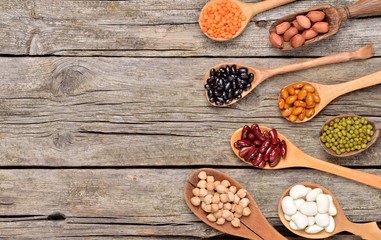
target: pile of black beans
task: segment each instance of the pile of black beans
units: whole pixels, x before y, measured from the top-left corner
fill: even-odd
[[[213,67],[210,71],[210,75],[204,87],[207,91],[208,97],[210,102],[218,105],[222,105],[231,103],[235,99],[240,99],[242,96],[242,92],[247,90],[251,88],[251,84],[254,78],[254,74],[248,72],[248,69],[243,67],[238,69],[236,65],[228,66],[222,67],[217,70],[216,71]]]

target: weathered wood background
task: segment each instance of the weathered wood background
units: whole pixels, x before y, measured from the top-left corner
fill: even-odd
[[[344,82],[381,70],[381,17],[363,18],[345,22],[338,34],[317,44],[294,51],[285,52],[272,48],[267,41],[269,27],[274,20],[283,15],[328,2],[337,7],[344,7],[356,1],[349,0],[313,1],[302,0],[255,16],[243,34],[231,42],[219,43],[209,40],[200,31],[197,22],[199,12],[206,0],[113,1],[99,0],[1,0],[0,8],[0,239],[111,239],[115,238],[136,239],[233,239],[210,228],[195,217],[183,201],[182,189],[189,174],[200,167],[213,167],[230,174],[247,187],[270,222],[289,239],[300,239],[284,228],[277,216],[276,207],[278,199],[284,189],[296,182],[311,181],[324,185],[336,195],[349,219],[356,222],[381,221],[381,191],[346,179],[308,169],[292,169],[276,171],[261,171],[245,165],[232,154],[228,140],[235,129],[254,122],[276,128],[309,155],[331,162],[381,176],[381,140],[360,155],[344,159],[331,157],[322,150],[318,141],[319,128],[327,118],[338,114],[357,113],[381,124],[381,84],[347,94],[336,99],[312,120],[304,124],[294,125],[282,119],[277,109],[277,94],[281,87],[300,80],[330,84]],[[228,108],[214,108],[207,103],[201,81],[205,72],[214,65],[229,61],[261,67],[273,67],[334,53],[353,50],[371,42],[376,50],[375,57],[369,60],[337,64],[273,77],[263,83],[245,99]],[[352,235],[344,233],[329,239],[360,239]]]

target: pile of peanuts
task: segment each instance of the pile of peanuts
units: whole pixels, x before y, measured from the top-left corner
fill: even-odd
[[[335,228],[335,222],[333,216],[337,215],[337,210],[333,202],[332,196],[323,193],[322,188],[316,188],[312,189],[299,184],[292,187],[289,193],[289,196],[283,197],[281,204],[285,219],[290,222],[290,227],[295,230],[303,230],[307,233],[312,234],[318,233],[324,229],[327,233],[332,233]]]
[[[305,117],[309,118],[315,114],[315,106],[320,102],[320,98],[314,87],[310,84],[302,82],[298,82],[281,89],[280,94],[278,101],[279,108],[283,117],[292,122],[295,122],[298,118],[301,122]]]
[[[208,176],[205,171],[201,171],[198,175],[199,181],[196,188],[192,190],[194,197],[191,198],[192,205],[199,206],[207,213],[208,213],[207,218],[210,222],[214,222],[219,225],[223,225],[226,221],[230,222],[233,227],[240,227],[241,223],[239,219],[243,216],[248,216],[252,213],[249,207],[250,200],[246,198],[247,192],[245,189],[237,189],[237,187],[232,185],[228,180],[219,181],[214,179],[214,176]]]
[[[275,27],[275,32],[272,32],[269,37],[270,42],[277,48],[283,48],[284,42],[289,42],[293,48],[297,48],[303,45],[305,41],[314,38],[319,34],[323,34],[329,32],[329,27],[328,22],[324,21],[325,15],[324,11],[311,11],[304,15],[298,15],[291,23],[286,21],[279,24]]]

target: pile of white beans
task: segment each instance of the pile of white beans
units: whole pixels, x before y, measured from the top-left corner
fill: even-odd
[[[333,202],[332,196],[323,193],[322,188],[316,188],[312,189],[303,185],[295,185],[290,189],[289,196],[283,197],[281,204],[285,219],[289,222],[291,228],[295,230],[303,230],[307,233],[312,234],[318,233],[324,230],[329,233],[333,232],[335,228],[335,222],[333,216],[337,215],[337,210]]]
[[[223,225],[226,221],[230,222],[233,227],[240,227],[240,218],[243,216],[248,216],[252,213],[248,206],[250,202],[248,198],[246,198],[248,192],[244,189],[237,189],[237,187],[232,185],[228,180],[215,181],[214,176],[208,176],[205,171],[201,171],[198,175],[199,180],[196,187],[192,191],[194,196],[190,199],[193,206],[200,206],[207,214],[208,212],[207,218],[209,221],[214,222],[219,225]]]

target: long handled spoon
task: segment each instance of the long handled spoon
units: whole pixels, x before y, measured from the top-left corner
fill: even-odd
[[[371,124],[372,128],[374,132],[373,136],[372,136],[370,141],[366,144],[366,148],[362,148],[358,150],[343,153],[339,155],[330,148],[326,147],[322,141],[320,141],[321,146],[322,146],[325,151],[333,156],[338,157],[347,157],[352,156],[358,154],[363,151],[364,151],[374,144],[380,135],[381,129],[381,124],[376,124],[370,120],[366,119],[369,124]],[[358,116],[353,114],[341,114],[343,115],[336,116],[329,119],[324,123],[320,132],[322,134],[324,125],[328,124],[335,120],[335,119],[340,118],[338,119],[349,117],[357,117],[362,118]]]
[[[247,17],[246,18],[241,24],[241,28],[230,38],[215,38],[210,36],[206,33],[204,32],[205,35],[210,38],[217,41],[225,41],[230,40],[240,35],[246,27],[251,19],[253,17],[258,14],[271,9],[277,7],[296,1],[297,0],[266,0],[261,2],[255,3],[247,3],[237,0],[230,0],[231,2],[236,4],[241,8],[242,12],[242,14]],[[211,0],[205,5],[201,11],[201,13],[199,19],[199,25],[202,30],[202,26],[201,19],[205,10],[211,5],[216,2],[220,2],[222,0]]]
[[[265,240],[283,240],[287,239],[284,237],[272,227],[260,210],[253,197],[248,192],[246,196],[250,201],[249,207],[252,213],[249,216],[241,218],[241,226],[237,228],[233,227],[229,222],[225,222],[223,225],[219,225],[214,222],[210,222],[207,218],[207,213],[199,207],[194,206],[191,202],[192,196],[193,198],[192,189],[195,188],[199,180],[198,175],[201,171],[205,171],[208,176],[213,176],[216,181],[228,180],[231,184],[239,189],[244,188],[240,183],[228,175],[214,169],[204,168],[196,171],[191,174],[184,188],[184,197],[188,206],[195,215],[208,225],[224,233],[250,239]]]
[[[373,187],[381,190],[381,176],[379,176],[356,170],[348,168],[327,162],[310,156],[302,151],[284,136],[278,132],[278,138],[285,141],[287,146],[287,153],[285,157],[275,167],[271,167],[267,166],[263,169],[278,169],[298,167],[302,167],[314,169],[326,172],[362,183]],[[230,144],[233,151],[237,157],[247,164],[252,165],[250,162],[246,162],[244,159],[239,156],[239,150],[234,147],[234,144],[236,141],[241,139],[242,131],[242,127],[234,132],[231,138]],[[266,130],[268,131],[272,129],[265,127],[260,127],[262,131]]]
[[[293,230],[290,226],[289,222],[285,218],[281,206],[281,202],[284,197],[289,194],[291,188],[298,184],[295,184],[287,189],[282,195],[279,201],[278,206],[278,213],[279,217],[284,225],[293,233],[305,238],[316,239],[320,239],[327,238],[341,232],[345,231],[350,232],[354,234],[359,236],[364,239],[375,240],[381,240],[381,229],[379,229],[376,222],[364,223],[354,223],[348,220],[346,216],[339,203],[333,194],[325,188],[320,185],[313,183],[305,182],[307,183],[297,183],[307,187],[314,188],[321,188],[324,194],[332,195],[333,202],[336,208],[337,212],[336,216],[334,218],[335,224],[335,228],[333,232],[329,233],[324,230],[318,233],[314,234],[309,234],[302,230]]]
[[[304,15],[313,10],[319,11],[323,11],[326,16],[326,20],[329,26],[329,30],[327,33],[319,35],[316,37],[305,41],[304,45],[308,45],[326,38],[335,34],[339,31],[341,24],[348,19],[369,16],[381,15],[381,1],[377,0],[361,0],[351,5],[342,9],[338,9],[328,4],[323,5],[315,7],[286,16],[280,19],[273,23],[269,29],[270,33],[275,32],[275,27],[281,23],[286,21],[289,22],[295,20],[296,16],[300,15]],[[285,42],[282,50],[289,50],[294,49],[289,42]]]
[[[305,84],[307,83],[313,86],[320,97],[320,102],[315,105],[314,110],[314,114],[310,118],[306,117],[302,120],[296,117],[295,123],[299,123],[308,121],[315,117],[318,113],[324,109],[328,104],[336,98],[347,93],[360,89],[379,84],[381,84],[381,70],[372,74],[350,81],[338,84],[332,85],[326,85],[315,83],[308,82],[304,82]],[[284,88],[290,87],[289,85]],[[286,119],[289,120],[289,117]],[[280,99],[280,94],[279,97]]]
[[[242,97],[234,100],[227,104],[217,105],[216,103],[208,101],[211,105],[216,106],[222,106],[222,107],[234,104],[254,90],[254,88],[267,79],[275,75],[311,68],[324,65],[345,62],[352,60],[363,59],[367,59],[372,57],[374,53],[373,45],[367,45],[363,47],[356,50],[356,51],[340,53],[314,59],[281,66],[274,68],[261,68],[249,66],[241,64],[236,64],[237,68],[247,68],[250,72],[254,74],[254,79],[251,84],[251,87],[246,91],[241,92]],[[226,67],[226,65],[232,65],[235,63],[223,63],[213,67],[217,72],[220,67]],[[204,85],[208,83],[208,79],[211,78],[209,70],[204,76],[203,81]],[[208,100],[208,89],[206,92],[206,97]]]

